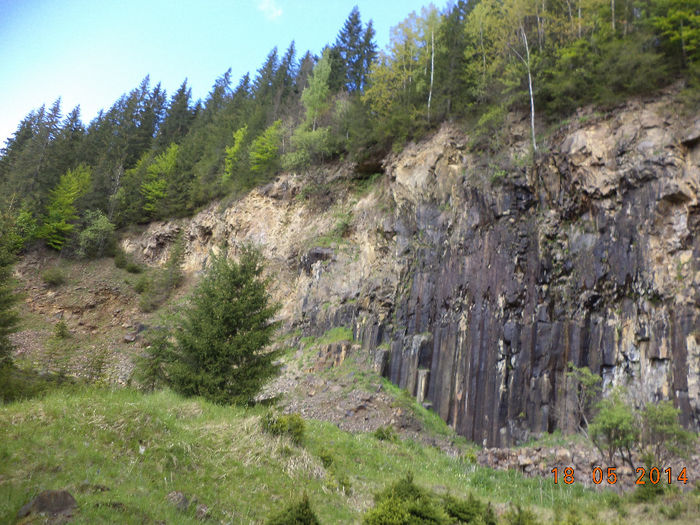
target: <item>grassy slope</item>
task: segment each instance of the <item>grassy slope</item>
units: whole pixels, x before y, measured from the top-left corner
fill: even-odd
[[[160,521],[184,523],[195,522],[194,506],[183,516],[166,501],[166,494],[176,489],[210,507],[213,518],[227,522],[258,522],[306,490],[323,524],[359,522],[362,511],[372,505],[372,494],[411,469],[418,484],[463,497],[470,491],[493,502],[510,502],[541,507],[540,515],[549,514],[546,508],[575,506],[590,512],[606,507],[607,496],[576,487],[555,486],[547,480],[525,479],[513,472],[495,472],[410,441],[380,441],[369,434],[350,434],[337,429],[333,424],[309,421],[304,444],[298,448],[285,439],[262,434],[259,421],[263,410],[216,406],[199,399],[185,400],[168,391],[146,395],[134,391],[88,388],[72,392],[55,392],[44,398],[7,405],[0,410],[0,522],[11,522],[20,506],[41,490],[65,488],[75,495],[80,508],[75,523],[115,522],[138,523]],[[331,454],[333,464],[326,469],[318,456]],[[142,456],[138,450],[139,439],[147,448]],[[340,488],[349,481],[351,488],[348,495]]]

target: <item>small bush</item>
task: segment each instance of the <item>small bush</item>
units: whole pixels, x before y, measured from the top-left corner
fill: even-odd
[[[303,418],[297,413],[285,415],[269,413],[262,418],[262,430],[270,434],[277,436],[288,436],[295,445],[300,445],[303,440],[305,428],[305,423]]]
[[[534,513],[527,509],[522,509],[519,505],[513,507],[503,515],[504,522],[508,525],[538,525],[539,523]]]
[[[180,266],[182,262],[184,251],[184,244],[181,235],[174,243],[167,261],[163,269],[154,271],[153,276],[142,282],[137,282],[138,286],[137,292],[142,294],[139,306],[142,312],[152,312],[162,305],[170,296],[173,291],[179,287],[182,282],[183,278],[182,272]]]
[[[128,258],[125,252],[121,249],[116,249],[114,257],[114,263],[116,268],[125,269],[128,262]]]
[[[289,504],[280,512],[270,517],[267,521],[267,525],[319,525],[320,523],[312,509],[307,495],[305,494],[299,502],[293,502]]]
[[[54,327],[54,336],[58,339],[65,339],[69,337],[70,333],[65,322],[61,319]]]
[[[331,467],[333,463],[334,460],[332,454],[328,451],[326,449],[322,449],[319,454],[319,459],[320,459],[323,466],[327,469]]]
[[[42,273],[42,279],[46,285],[57,287],[65,283],[65,276],[63,272],[57,267],[53,267],[46,270]]]
[[[659,508],[661,514],[669,520],[675,520],[681,517],[684,511],[684,505],[679,501],[675,501],[671,506],[667,506],[663,505]]]
[[[128,261],[130,262],[127,262],[124,269],[128,272],[134,274],[138,274],[142,272],[143,268],[138,264],[132,261]]]
[[[142,275],[134,282],[133,287],[136,292],[140,294],[144,293],[150,287],[151,281],[148,276]]]
[[[428,524],[477,523],[487,525],[497,525],[496,517],[491,507],[470,495],[467,500],[460,500],[450,496],[440,497],[431,491],[420,488],[413,481],[411,473],[375,495],[375,507],[366,513],[363,520],[366,525],[396,525],[417,523]]]
[[[656,484],[652,484],[647,473],[643,481],[646,483],[637,485],[633,494],[633,500],[639,502],[652,502],[658,497],[663,495],[665,490],[664,485],[660,482]]]
[[[469,523],[473,523],[481,520],[484,525],[497,525],[496,515],[490,505],[482,502],[470,494],[466,500],[460,500],[449,495],[444,497],[443,501],[443,505],[449,516],[460,522]]]
[[[87,211],[86,218],[87,225],[80,233],[78,237],[78,253],[83,257],[92,258],[101,256],[106,253],[111,253],[114,249],[114,233],[115,227],[101,211]]]
[[[393,442],[397,440],[397,436],[395,431],[392,426],[387,426],[379,427],[373,432],[373,436],[377,439],[381,441],[388,441]]]

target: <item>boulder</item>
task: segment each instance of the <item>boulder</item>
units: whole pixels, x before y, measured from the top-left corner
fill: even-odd
[[[72,516],[77,507],[77,503],[73,496],[67,491],[63,490],[46,490],[37,495],[33,500],[22,507],[16,516],[21,519],[31,515],[46,514],[52,517],[67,517]]]

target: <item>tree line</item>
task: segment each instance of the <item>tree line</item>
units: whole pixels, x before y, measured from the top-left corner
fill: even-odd
[[[13,212],[23,239],[41,238],[53,249],[79,248],[79,232],[102,225],[105,229],[190,214],[212,200],[232,193],[239,194],[272,177],[281,169],[303,172],[309,165],[342,157],[358,159],[420,137],[445,120],[472,122],[474,148],[497,149],[505,113],[516,108],[529,112],[531,149],[538,150],[537,126],[562,118],[584,103],[611,105],[630,95],[647,93],[681,77],[697,83],[700,53],[700,8],[691,0],[457,0],[441,10],[431,5],[411,14],[393,29],[387,49],[378,52],[372,22],[365,24],[354,7],[337,36],[317,57],[308,51],[299,58],[293,41],[282,55],[274,48],[254,75],[245,74],[234,87],[230,69],[217,79],[205,100],[194,101],[186,79],[170,97],[160,84],[152,85],[149,77],[85,125],[78,106],[63,116],[60,98],[48,108],[43,106],[26,116],[0,152],[0,204]]]

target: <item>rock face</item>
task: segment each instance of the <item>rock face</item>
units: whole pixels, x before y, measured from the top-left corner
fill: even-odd
[[[166,240],[177,227],[186,230],[186,268],[195,271],[205,267],[209,250],[226,240],[233,255],[243,241],[260,245],[276,278],[275,294],[283,303],[282,317],[287,328],[300,327],[306,335],[321,335],[333,326],[348,326],[376,369],[435,410],[462,435],[489,446],[505,446],[546,430],[575,430],[575,388],[566,374],[568,362],[602,374],[605,388],[625,384],[636,403],[669,398],[681,409],[683,425],[700,428],[700,233],[700,122],[678,115],[669,95],[650,103],[632,102],[603,117],[584,113],[549,139],[549,151],[527,159],[527,124],[513,117],[509,123],[513,141],[492,160],[467,151],[465,134],[446,126],[431,138],[385,160],[383,178],[367,193],[340,192],[321,212],[299,197],[304,178],[286,175],[221,212],[215,205],[187,222],[152,225],[140,238],[126,239],[124,247],[153,263],[165,260]],[[350,233],[320,247],[316,241],[333,229],[339,213],[351,213]],[[343,171],[327,174],[325,184],[348,177]]]

